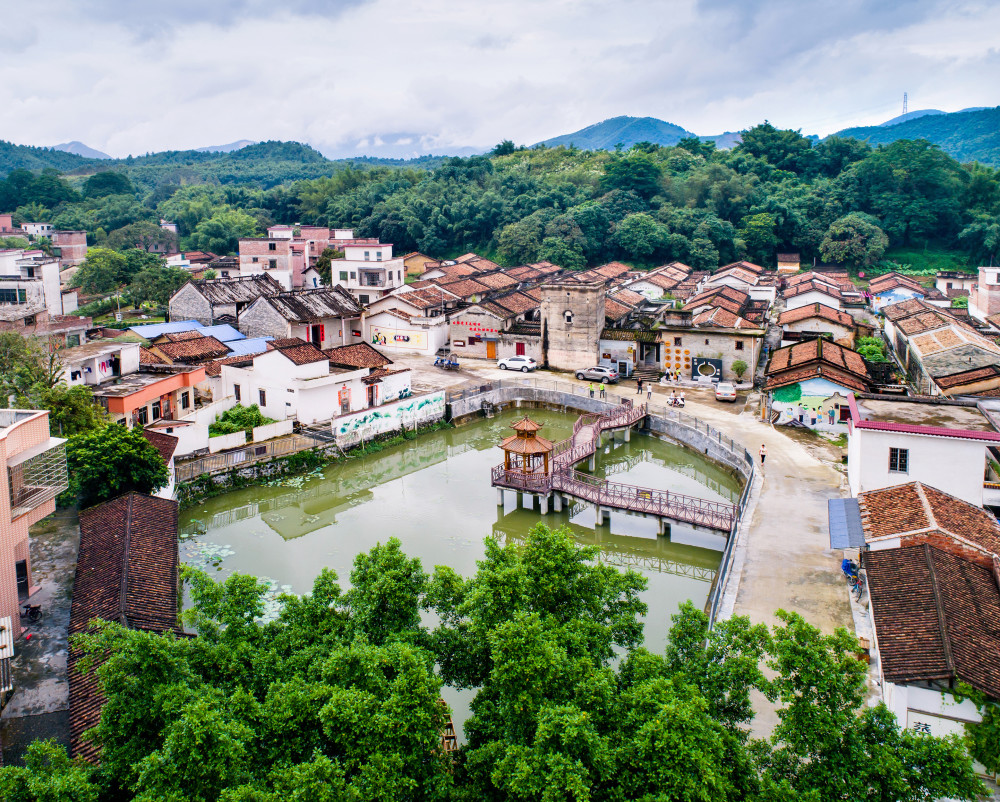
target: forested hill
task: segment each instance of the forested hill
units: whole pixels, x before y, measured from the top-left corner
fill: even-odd
[[[551,147],[560,146],[573,146],[582,150],[613,150],[619,145],[628,148],[640,142],[649,142],[659,145],[675,145],[683,138],[696,136],[680,126],[651,117],[638,118],[621,115],[587,127],[576,132],[547,139],[539,144]]]
[[[35,171],[51,168],[67,173],[85,176],[95,171],[112,169],[125,171],[133,183],[151,190],[163,184],[207,183],[249,185],[267,189],[283,183],[326,176],[351,165],[386,166],[435,167],[441,163],[441,157],[427,157],[411,160],[360,158],[331,161],[310,146],[301,143],[269,141],[253,144],[230,152],[193,150],[159,152],[121,159],[89,159],[67,152],[0,142],[0,176],[5,176],[14,170],[25,169]]]
[[[16,169],[25,169],[35,171],[39,171],[46,168],[53,168],[63,172],[75,170],[98,162],[75,154],[48,148],[34,147],[14,144],[0,139],[0,175],[4,176]]]
[[[929,253],[949,252],[950,268],[1000,261],[1000,172],[980,165],[963,165],[924,140],[902,140],[876,149],[858,140],[832,137],[818,143],[792,130],[779,130],[767,123],[743,132],[741,144],[726,152],[690,137],[669,148],[643,142],[623,152],[536,147],[519,149],[506,141],[490,156],[439,159],[426,167],[331,163],[308,147],[294,143],[260,143],[229,154],[170,153],[117,162],[100,172],[75,175],[19,170],[0,182],[0,211],[15,211],[15,220],[47,220],[58,228],[87,230],[92,244],[126,245],[158,236],[161,217],[178,223],[182,248],[225,253],[235,251],[239,237],[260,236],[270,224],[313,224],[356,229],[357,235],[394,243],[397,253],[417,250],[442,259],[472,250],[511,265],[545,259],[573,270],[615,259],[644,267],[676,260],[704,270],[743,258],[771,267],[778,252],[798,252],[805,264],[819,259],[872,269],[886,259],[915,264]]]
[[[974,161],[1000,168],[1000,107],[980,110],[939,114],[929,114],[894,125],[847,128],[836,134],[841,137],[851,137],[867,141],[874,145],[891,143],[903,139],[925,139],[941,147],[944,151],[963,163]]]

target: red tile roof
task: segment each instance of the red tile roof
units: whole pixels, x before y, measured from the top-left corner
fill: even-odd
[[[933,381],[943,390],[986,381],[1000,377],[1000,365],[988,365],[986,366],[942,376],[935,376]]]
[[[330,360],[331,364],[342,367],[355,368],[382,368],[394,362],[369,344],[364,342],[322,350],[323,354]]]
[[[841,325],[851,329],[856,325],[852,316],[848,313],[820,303],[815,303],[784,312],[778,317],[778,323],[783,326],[809,319],[816,318],[827,320]]]
[[[229,348],[215,337],[199,335],[195,338],[186,339],[178,342],[163,342],[153,346],[152,350],[159,355],[165,357],[172,362],[191,363],[219,358],[229,353]]]
[[[142,434],[158,451],[165,464],[169,465],[179,441],[177,437],[170,434],[157,432],[147,429],[143,429]]]
[[[787,299],[810,292],[818,292],[839,300],[843,301],[843,295],[840,288],[832,284],[825,283],[819,280],[813,279],[786,288],[782,293],[783,297]]]
[[[166,365],[170,364],[167,360],[154,353],[148,349],[140,345],[139,353],[140,359],[140,364],[149,364]]]
[[[303,365],[326,360],[327,358],[322,351],[313,344],[298,338],[282,338],[284,339],[270,341],[268,350],[278,350],[284,356],[296,365]]]
[[[871,384],[863,357],[856,352],[823,338],[796,343],[773,351],[767,365],[765,389],[773,389],[802,381],[808,378],[822,376],[842,385],[860,392],[865,392]]]
[[[869,283],[868,291],[873,295],[875,295],[886,292],[898,287],[902,287],[926,295],[928,294],[929,290],[913,278],[905,276],[894,271],[872,279]]]
[[[892,683],[963,681],[992,698],[1000,697],[1000,563],[994,563],[993,570],[946,551],[925,545],[866,552],[865,559],[871,607],[883,676]]]
[[[80,512],[80,539],[68,633],[72,636],[87,631],[94,619],[118,622],[128,627],[160,633],[178,629],[178,505],[176,501],[161,499],[133,492]],[[84,732],[97,725],[105,701],[93,669],[85,675],[76,669],[84,655],[81,650],[71,645],[68,654],[70,740],[71,753],[94,763],[99,759],[99,748],[83,738]]]

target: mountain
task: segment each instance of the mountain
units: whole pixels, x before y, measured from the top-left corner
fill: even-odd
[[[111,159],[112,157],[105,153],[90,147],[81,142],[75,140],[73,141],[52,146],[54,150],[60,151],[81,156],[90,159]]]
[[[923,110],[918,110],[897,116],[889,120],[879,124],[879,127],[888,127],[925,116],[946,114],[946,112],[935,109],[925,109]]]
[[[587,127],[573,133],[550,138],[538,144],[553,147],[561,145],[566,146],[572,145],[582,150],[614,150],[619,143],[626,149],[639,142],[647,141],[660,145],[676,145],[681,139],[695,135],[682,127],[651,117],[638,118],[625,116],[619,116]]]
[[[0,178],[4,177],[14,169],[25,169],[39,171],[47,167],[51,167],[61,171],[69,171],[95,164],[94,160],[88,159],[78,155],[49,148],[19,145],[0,140]]]
[[[1000,167],[1000,107],[937,114],[931,113],[891,125],[848,128],[837,132],[837,136],[863,139],[874,145],[887,144],[902,139],[925,139],[939,146],[947,153],[962,163],[977,161],[990,166]]]
[[[243,148],[247,146],[257,144],[257,141],[247,140],[244,139],[223,145],[209,146],[194,149],[198,152],[207,153],[229,153]]]

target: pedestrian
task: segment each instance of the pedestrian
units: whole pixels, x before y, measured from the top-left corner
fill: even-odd
[[[683,391],[682,391],[679,397],[679,406],[683,408],[685,405],[685,395]]]
[[[637,382],[637,389],[636,394],[640,394],[642,393],[643,385],[643,381],[640,377]]]
[[[595,396],[595,386],[593,382],[592,381],[589,385],[589,395],[592,400]]]
[[[606,380],[602,379],[600,386],[600,399],[606,399]]]
[[[767,455],[766,446],[762,444],[759,451],[759,455],[761,464],[763,466]]]
[[[649,382],[647,385],[647,401],[651,401],[653,390],[653,383]]]

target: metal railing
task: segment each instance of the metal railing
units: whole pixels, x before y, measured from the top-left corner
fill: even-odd
[[[211,474],[249,465],[280,456],[284,456],[322,446],[327,444],[320,440],[299,435],[255,444],[250,444],[243,448],[202,457],[176,464],[175,472],[177,483],[189,481],[202,474]]]

